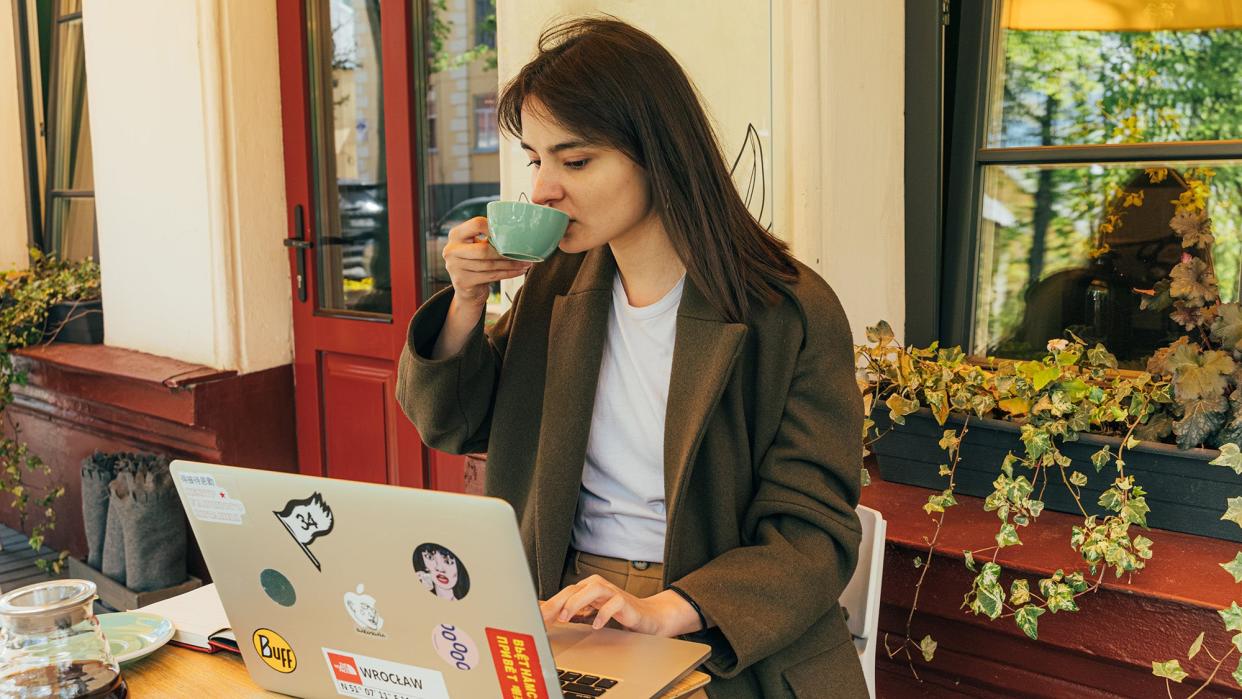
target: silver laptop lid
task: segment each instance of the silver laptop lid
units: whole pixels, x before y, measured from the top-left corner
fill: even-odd
[[[171,468],[179,495],[217,587],[250,675],[263,688],[304,697],[384,697],[388,699],[446,699],[450,697],[562,697],[513,509],[503,500],[174,460]]]

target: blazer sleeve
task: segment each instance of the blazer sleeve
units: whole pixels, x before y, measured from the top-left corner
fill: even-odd
[[[835,606],[855,568],[862,531],[855,509],[860,499],[862,461],[862,402],[855,380],[852,338],[842,307],[827,286],[830,308],[806,308],[806,342],[800,350],[775,439],[759,462],[756,493],[743,518],[742,546],[725,552],[674,583],[693,598],[717,625],[701,638],[714,647],[707,668],[727,679],[791,644]]]
[[[513,312],[522,295],[519,288],[513,305],[489,331],[485,332],[482,317],[463,347],[456,355],[438,360],[430,359],[453,297],[453,288],[449,287],[432,296],[414,315],[409,326],[406,343],[399,361],[396,394],[399,403],[428,446],[448,453],[459,454],[487,451],[495,391],[510,330]]]

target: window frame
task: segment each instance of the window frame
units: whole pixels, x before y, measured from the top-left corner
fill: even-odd
[[[1242,140],[1046,146],[989,148],[985,145],[989,76],[1002,33],[997,23],[1003,0],[946,0],[938,11],[928,11],[926,2],[907,0],[906,123],[906,343],[923,346],[937,340],[944,346],[960,346],[969,351],[973,331],[984,167],[995,165],[1084,165],[1125,162],[1213,161],[1242,159]],[[913,260],[932,260],[930,267],[914,268]]]
[[[495,153],[499,151],[500,139],[497,117],[497,107],[498,95],[494,93],[483,93],[473,95],[472,102],[472,129],[473,135],[471,147],[471,152],[476,154]],[[480,106],[487,100],[491,100],[490,117],[486,120],[491,130],[491,134],[495,136],[495,144],[490,146],[480,146],[480,137],[482,133],[480,127],[480,118],[485,109]]]

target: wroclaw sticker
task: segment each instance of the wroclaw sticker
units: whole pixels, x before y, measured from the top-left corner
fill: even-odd
[[[517,699],[547,699],[549,695],[545,685],[540,662],[533,636],[489,627],[485,629],[496,671],[500,684],[502,697]]]
[[[323,648],[324,657],[330,669],[337,694],[350,697],[373,697],[387,699],[450,699],[442,676],[439,671],[392,662],[345,651]]]
[[[374,597],[364,593],[364,584],[358,584],[355,592],[345,592],[344,597],[344,604],[347,612],[356,624],[355,630],[361,634],[382,639],[388,637],[381,631],[384,622],[376,607],[376,601]]]
[[[252,638],[254,647],[260,658],[267,666],[279,672],[287,674],[297,669],[297,660],[296,655],[288,642],[277,633],[269,629],[261,628],[255,631]]]
[[[452,625],[438,624],[433,630],[432,644],[439,656],[448,664],[460,670],[469,671],[478,665],[478,653],[477,646],[472,638],[464,631]]]
[[[245,508],[242,502],[229,496],[228,492],[218,484],[211,474],[183,472],[178,475],[190,514],[200,521],[238,525],[242,524]]]
[[[323,500],[320,493],[316,492],[308,498],[288,501],[282,510],[272,512],[295,540],[317,569],[322,570],[320,562],[309,549],[309,545],[317,538],[331,532],[334,525],[334,518],[331,510]]]

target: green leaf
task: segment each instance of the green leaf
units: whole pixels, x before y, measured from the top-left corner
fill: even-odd
[[[1005,523],[1000,529],[995,538],[999,547],[1004,547],[1016,545],[1021,545],[1016,529],[1013,524]]]
[[[1234,577],[1235,583],[1242,583],[1242,551],[1239,551],[1236,555],[1234,560],[1227,563],[1221,563],[1220,566]]]
[[[973,572],[977,572],[975,561],[973,554],[970,550],[964,550],[964,562],[966,567]]]
[[[1237,602],[1232,602],[1229,609],[1217,610],[1224,622],[1227,631],[1242,631],[1242,608],[1239,608]]]
[[[1240,634],[1236,634],[1231,638],[1232,642],[1239,651],[1242,651],[1242,633],[1238,633]]]
[[[1181,669],[1179,661],[1174,659],[1162,663],[1158,663],[1152,660],[1153,675],[1171,680],[1179,683],[1189,675]]]
[[[923,563],[922,557],[916,556],[913,561],[913,564],[916,569],[921,568]]]
[[[1188,652],[1188,659],[1193,659],[1200,651],[1206,633],[1202,631],[1191,645]]]
[[[1034,374],[1032,378],[1033,388],[1037,391],[1041,390],[1051,382],[1057,379],[1060,376],[1061,368],[1055,364],[1050,366],[1045,366]]]
[[[1103,467],[1107,464],[1111,456],[1109,448],[1106,445],[1092,455],[1091,460],[1096,469],[1097,473],[1101,471]]]
[[[1015,620],[1020,629],[1029,637],[1033,640],[1038,640],[1038,617],[1044,613],[1044,609],[1034,605],[1027,605],[1018,609],[1015,614]]]
[[[1240,658],[1239,662],[1237,667],[1232,674],[1234,681],[1240,686],[1242,686],[1242,658]]]
[[[930,635],[926,635],[919,643],[919,647],[926,662],[932,662],[938,644],[932,639]]]
[[[861,486],[865,487],[871,484],[871,478],[868,470],[865,466],[861,470],[860,479],[861,477]]]
[[[1079,487],[1083,487],[1087,485],[1088,481],[1087,476],[1077,471],[1073,471],[1069,477],[1070,483]]]
[[[1242,475],[1242,450],[1234,443],[1227,443],[1220,446],[1220,455],[1208,463],[1212,464],[1232,468],[1237,474]]]
[[[1219,519],[1227,521],[1233,521],[1242,527],[1242,497],[1236,497],[1227,499],[1228,507],[1226,513]]]
[[[938,475],[943,476],[948,476],[952,474],[952,472],[948,465],[944,464],[939,465]]]
[[[1025,579],[1016,579],[1011,583],[1010,600],[1010,605],[1017,607],[1026,604],[1030,599],[1029,582]]]

